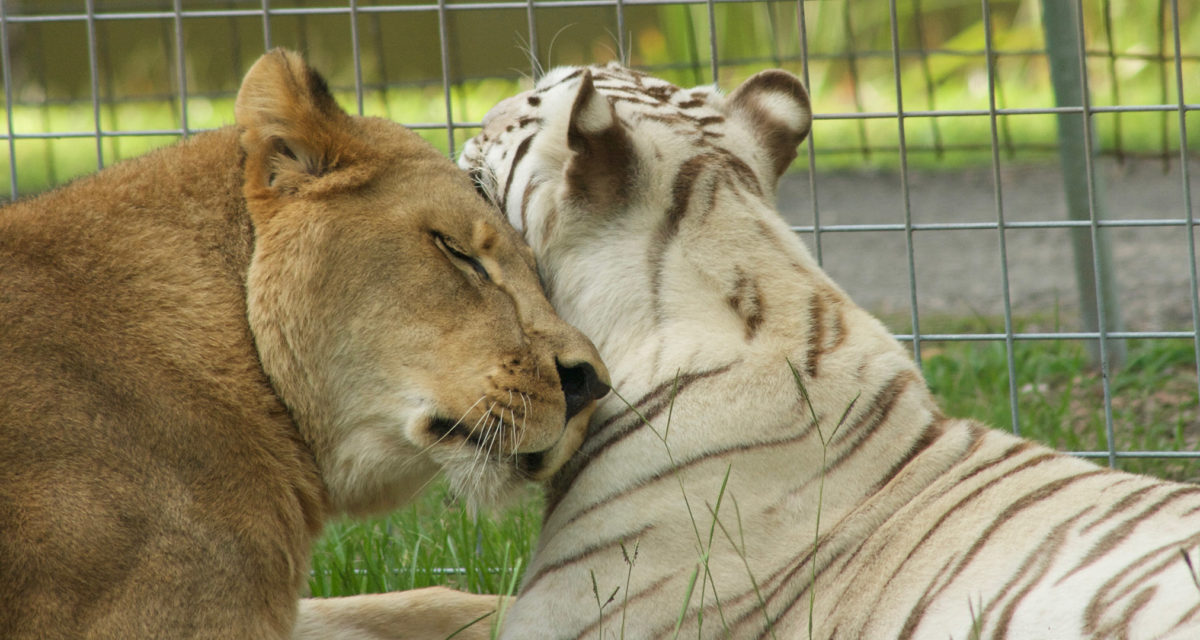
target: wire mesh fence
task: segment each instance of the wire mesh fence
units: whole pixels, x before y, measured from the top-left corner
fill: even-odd
[[[1091,349],[1094,369],[1081,361],[1076,377],[1098,376],[1097,393],[1060,400],[1101,418],[1098,437],[1059,447],[1115,464],[1124,459],[1180,460],[1182,476],[1194,477],[1200,431],[1197,405],[1200,305],[1198,301],[1193,177],[1200,169],[1200,80],[1200,32],[1200,6],[1175,0],[1043,0],[964,1],[520,0],[494,2],[350,0],[2,0],[0,34],[6,127],[0,142],[1,187],[11,199],[38,192],[127,157],[230,122],[239,77],[261,52],[275,45],[299,49],[324,72],[347,110],[401,121],[452,156],[476,130],[486,109],[553,65],[621,60],[681,84],[717,83],[728,90],[762,67],[785,67],[805,79],[816,110],[813,136],[781,187],[781,209],[827,269],[858,300],[883,316],[923,365],[954,345],[978,345],[1002,360],[999,396],[1007,399],[1002,426],[1028,434],[1044,372],[1030,363],[1037,345],[1069,343]],[[1174,343],[1170,388],[1129,391],[1117,373],[1151,366],[1138,343]],[[1139,401],[1167,406],[1172,437],[1143,446],[1123,435],[1145,413],[1123,411]]]

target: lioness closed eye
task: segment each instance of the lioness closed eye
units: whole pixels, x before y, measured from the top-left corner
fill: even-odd
[[[275,50],[258,61],[245,78],[236,103],[236,126],[205,134],[0,211],[0,634],[7,638],[287,638],[307,571],[309,546],[331,512],[363,513],[396,506],[413,496],[441,469],[467,495],[490,501],[521,479],[547,477],[576,449],[593,402],[607,391],[607,374],[590,342],[555,316],[539,288],[531,254],[448,160],[403,127],[383,120],[348,116],[336,105],[323,80],[294,54]],[[429,615],[470,621],[490,600],[435,589]]]

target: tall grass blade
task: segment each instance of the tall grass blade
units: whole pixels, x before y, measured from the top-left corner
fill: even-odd
[[[678,638],[683,622],[686,616],[699,572],[699,564],[694,568],[689,580],[683,604],[678,616],[672,638]]]

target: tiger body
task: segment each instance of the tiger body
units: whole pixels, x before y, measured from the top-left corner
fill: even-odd
[[[942,416],[912,359],[881,323],[859,307],[827,276],[774,209],[775,185],[810,127],[809,102],[800,81],[782,71],[763,72],[725,98],[711,88],[681,89],[647,75],[613,66],[552,70],[533,90],[497,104],[459,162],[531,243],[553,307],[597,344],[618,392],[600,402],[582,447],[551,483],[543,531],[516,602],[505,618],[502,637],[641,638],[679,637],[876,638],[1200,638],[1200,590],[1181,552],[1195,556],[1200,539],[1200,488],[1105,469],[974,422]]]

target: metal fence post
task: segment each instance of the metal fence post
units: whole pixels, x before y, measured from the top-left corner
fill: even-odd
[[[1083,326],[1087,332],[1112,332],[1123,330],[1108,237],[1104,229],[1096,229],[1096,222],[1108,218],[1103,182],[1095,171],[1092,132],[1089,113],[1061,112],[1057,114],[1059,155],[1069,219],[1092,222],[1091,226],[1071,227],[1072,248]],[[1083,58],[1079,25],[1079,4],[1074,0],[1043,0],[1043,30],[1057,107],[1084,108],[1086,104],[1086,62]],[[1115,366],[1124,361],[1125,345],[1123,340],[1111,340],[1107,342],[1108,365]],[[1086,343],[1094,365],[1101,365],[1100,340],[1091,340]]]

